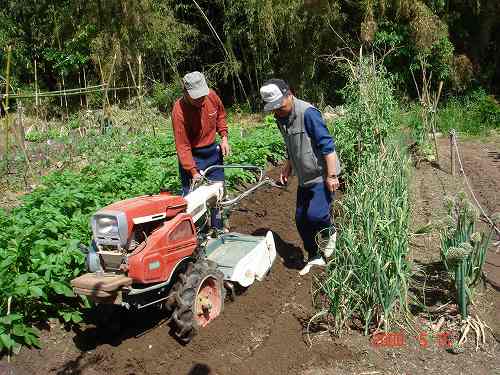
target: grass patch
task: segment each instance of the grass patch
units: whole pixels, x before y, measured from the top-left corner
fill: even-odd
[[[452,97],[442,104],[438,109],[436,119],[436,126],[438,131],[447,134],[452,128],[464,135],[473,136],[487,136],[491,131],[500,130],[500,106],[493,96],[488,95],[482,90],[477,90],[466,96],[458,97]],[[409,109],[408,112],[401,116],[401,120],[412,129],[413,137],[418,144],[423,144],[424,134],[424,128],[422,124],[421,113],[421,108],[416,104],[412,104]]]

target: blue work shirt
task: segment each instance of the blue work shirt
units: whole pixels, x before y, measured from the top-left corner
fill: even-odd
[[[313,144],[318,148],[322,155],[329,155],[335,151],[335,144],[333,139],[328,130],[319,110],[313,107],[309,107],[304,113],[304,121],[305,129]]]

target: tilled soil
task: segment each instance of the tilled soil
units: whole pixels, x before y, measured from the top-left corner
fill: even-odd
[[[487,350],[469,350],[462,354],[454,355],[434,345],[423,349],[416,339],[408,338],[405,346],[398,349],[373,348],[368,339],[357,332],[351,332],[340,338],[332,338],[320,328],[318,332],[306,332],[307,323],[316,312],[312,307],[312,283],[315,273],[299,278],[298,271],[303,262],[301,244],[294,222],[296,181],[285,190],[267,189],[259,191],[241,205],[231,218],[232,229],[243,233],[264,234],[268,229],[273,231],[279,255],[268,277],[263,282],[256,282],[246,290],[241,290],[235,302],[226,302],[223,314],[206,328],[187,346],[180,345],[171,334],[162,314],[155,311],[129,316],[127,326],[117,337],[96,331],[93,325],[84,325],[79,331],[66,331],[56,322],[43,332],[43,350],[23,350],[14,360],[15,374],[79,374],[83,375],[114,374],[300,374],[308,375],[339,374],[439,374],[453,373],[495,374],[500,373],[499,349],[492,337]],[[425,163],[414,173],[414,227],[437,220],[442,210],[442,200],[447,191],[457,191],[461,185],[458,178],[453,179],[445,172],[448,161],[446,139],[440,141],[443,171]],[[480,200],[489,213],[499,209],[499,196],[500,166],[498,161],[499,141],[485,143],[468,142],[462,146],[465,169]],[[498,318],[500,314],[500,293],[488,287],[479,291],[484,318],[496,334],[500,333]],[[411,258],[423,262],[439,260],[438,246],[433,237],[415,239]],[[277,170],[272,170],[269,175],[277,177]]]
[[[268,277],[262,282],[256,282],[246,290],[241,291],[234,302],[226,302],[223,314],[206,328],[188,345],[182,346],[170,335],[168,324],[163,324],[159,313],[137,314],[128,318],[130,327],[114,338],[97,333],[92,325],[82,328],[81,332],[67,332],[54,327],[51,334],[45,334],[43,350],[23,351],[16,359],[16,365],[27,373],[50,374],[210,374],[283,374],[296,372],[309,364],[321,364],[327,366],[340,359],[352,358],[352,352],[342,345],[326,342],[310,347],[303,334],[304,324],[314,313],[311,306],[311,275],[299,279],[298,270],[303,263],[300,239],[294,227],[295,194],[296,187],[293,181],[287,190],[268,189],[258,192],[241,205],[231,218],[231,227],[235,231],[260,235],[271,229],[275,234],[278,256]],[[276,177],[277,170],[270,175]]]

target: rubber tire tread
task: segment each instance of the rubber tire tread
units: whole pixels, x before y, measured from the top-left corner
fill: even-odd
[[[194,263],[189,263],[185,272],[180,274],[174,288],[176,292],[175,298],[176,300],[176,306],[173,312],[172,317],[174,324],[174,331],[177,337],[181,342],[186,344],[190,342],[194,336],[198,333],[199,328],[198,324],[194,318],[195,314],[195,303],[197,290],[199,289],[201,281],[210,276],[217,280],[221,293],[221,314],[224,306],[225,290],[223,283],[223,273],[216,268],[216,264],[208,260],[201,260]]]

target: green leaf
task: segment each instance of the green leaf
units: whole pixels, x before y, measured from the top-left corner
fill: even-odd
[[[64,321],[67,323],[71,321],[71,313],[67,312],[63,312],[59,315],[62,315]]]
[[[19,337],[23,337],[27,334],[30,334],[25,330],[26,326],[23,324],[16,324],[12,327],[11,334],[12,334]]]
[[[27,337],[26,338],[26,342],[29,346],[33,346],[40,349],[41,348],[41,344],[38,337],[36,336],[31,335]]]
[[[18,321],[22,319],[22,316],[19,314],[11,314],[1,317],[0,318],[0,323],[7,325],[11,325],[12,323],[13,322]]]
[[[29,292],[28,285],[26,284],[20,284],[22,285],[18,285],[14,290],[14,294],[20,296],[25,297],[28,293]]]
[[[4,348],[9,349],[11,349],[13,346],[14,342],[8,334],[1,334],[0,337],[0,342]]]
[[[3,269],[8,267],[13,264],[16,260],[16,257],[12,256],[8,256],[7,258],[2,261],[2,263],[0,263],[0,269]]]
[[[37,286],[30,286],[29,289],[31,293],[32,296],[36,297],[40,297],[45,296],[45,294],[41,288]]]
[[[70,288],[65,284],[61,282],[56,281],[52,281],[50,284],[51,286],[57,294],[63,295],[67,297],[74,297],[74,294],[72,289]]]
[[[82,319],[82,314],[78,312],[73,312],[71,315],[71,321],[75,323],[79,323],[82,322],[83,318]]]

